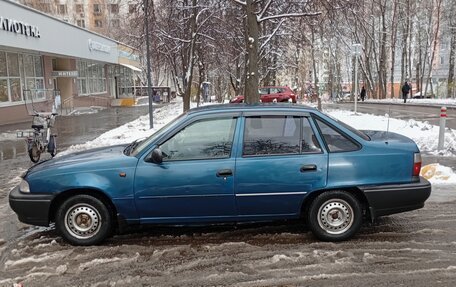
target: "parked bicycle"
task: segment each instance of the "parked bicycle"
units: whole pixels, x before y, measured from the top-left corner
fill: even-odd
[[[52,133],[52,129],[54,126],[56,116],[58,115],[56,111],[60,106],[60,96],[58,91],[52,90],[34,89],[36,90],[24,90],[24,100],[27,111],[29,115],[33,116],[32,127],[33,131],[26,136],[27,150],[30,158],[32,162],[37,163],[40,159],[42,153],[49,152],[53,158],[57,152],[56,135]]]
[[[26,139],[27,143],[27,148],[29,156],[32,162],[37,163],[40,159],[41,154],[46,151],[50,153],[53,158],[57,152],[56,139],[56,135],[51,133],[51,129],[54,125],[55,119],[58,113],[36,113],[33,116],[33,120],[32,127],[34,130],[32,136]]]

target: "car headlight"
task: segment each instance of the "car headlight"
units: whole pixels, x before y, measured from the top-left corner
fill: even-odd
[[[24,180],[23,179],[19,185],[19,191],[25,193],[30,193],[30,188],[28,182]]]

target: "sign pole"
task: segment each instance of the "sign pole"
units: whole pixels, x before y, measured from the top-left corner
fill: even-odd
[[[152,75],[151,74],[150,51],[149,34],[149,27],[148,23],[149,13],[149,0],[143,0],[146,2],[144,3],[146,34],[146,49],[147,77],[147,93],[149,101],[149,109],[150,125],[150,129],[154,128],[153,127],[153,101],[151,87],[152,89],[151,79]]]

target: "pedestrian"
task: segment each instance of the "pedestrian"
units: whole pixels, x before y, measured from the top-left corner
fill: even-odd
[[[405,104],[406,102],[406,100],[411,89],[411,86],[410,85],[406,80],[404,84],[402,87],[402,94],[404,102]]]
[[[366,96],[366,90],[364,86],[363,84],[360,95],[362,101],[364,101]]]

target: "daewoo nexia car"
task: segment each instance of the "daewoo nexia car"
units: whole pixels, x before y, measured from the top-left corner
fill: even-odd
[[[208,224],[234,222],[269,221],[283,219],[302,219],[317,238],[326,241],[342,241],[358,233],[364,219],[373,220],[380,216],[422,208],[431,191],[429,182],[420,177],[421,159],[419,150],[412,140],[398,134],[375,131],[358,131],[312,108],[290,104],[250,105],[241,104],[210,106],[191,110],[170,123],[147,139],[124,146],[105,147],[67,155],[40,163],[30,168],[23,176],[22,182],[9,193],[10,205],[22,222],[35,225],[48,226],[52,221],[63,237],[73,245],[90,245],[99,243],[115,232],[130,224]]]
[[[259,91],[261,102],[265,103],[272,102],[285,102],[296,103],[296,94],[289,87],[285,86],[268,86],[259,88]],[[244,103],[244,95],[239,95],[232,99],[231,99],[230,103]]]

